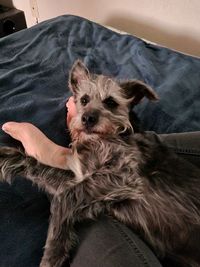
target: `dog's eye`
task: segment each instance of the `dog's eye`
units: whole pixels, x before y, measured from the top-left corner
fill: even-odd
[[[110,109],[114,109],[117,108],[118,104],[119,105],[112,97],[107,97],[109,98],[106,98],[103,102],[106,107]]]
[[[85,95],[81,97],[80,101],[83,106],[85,106],[89,103],[90,99],[91,98],[87,95]]]

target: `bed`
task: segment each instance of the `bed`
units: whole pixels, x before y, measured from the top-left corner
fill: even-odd
[[[69,69],[77,58],[82,59],[92,72],[113,76],[117,79],[139,79],[152,86],[160,97],[160,101],[153,103],[144,100],[135,110],[141,122],[143,129],[160,133],[166,133],[192,131],[200,130],[200,59],[179,53],[163,47],[149,43],[128,34],[120,34],[80,17],[66,15],[49,20],[1,39],[0,41],[0,125],[7,121],[26,121],[35,124],[51,139],[59,145],[67,146],[70,140],[66,128],[65,119],[66,115],[65,102],[70,95],[67,83]],[[42,255],[48,226],[49,210],[49,201],[45,194],[21,177],[16,177],[12,186],[5,184],[0,184],[0,267],[34,267],[38,266]],[[18,146],[19,144],[0,130],[0,145]]]

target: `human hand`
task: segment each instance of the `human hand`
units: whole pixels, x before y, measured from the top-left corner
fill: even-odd
[[[75,106],[74,98],[75,97],[71,96],[66,103],[67,111],[68,109],[67,114],[67,124],[69,127],[69,124],[72,118],[77,115],[76,104]]]
[[[8,134],[15,139],[21,142],[27,154],[28,155],[33,157],[42,163],[54,167],[65,168],[66,160],[66,154],[69,153],[70,149],[60,146],[56,144],[46,137],[37,127],[30,123],[26,123],[22,122],[23,123],[13,122],[7,122],[2,126],[2,130]]]

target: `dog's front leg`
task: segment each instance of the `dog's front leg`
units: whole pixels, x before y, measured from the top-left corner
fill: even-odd
[[[78,166],[78,162],[76,160],[73,155],[69,156],[69,159],[66,158],[66,169],[54,168],[43,164],[39,162],[35,159],[31,157],[25,155],[25,153],[15,148],[9,147],[0,147],[0,181],[5,181],[10,183],[15,176],[20,175],[25,177],[33,182],[50,194],[57,194],[61,193],[59,189],[65,188],[69,188],[73,186],[81,181],[81,171],[76,172],[76,167]],[[69,166],[71,161],[72,168]]]

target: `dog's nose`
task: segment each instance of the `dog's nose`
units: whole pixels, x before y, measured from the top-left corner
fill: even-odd
[[[92,111],[86,112],[82,115],[82,124],[87,128],[91,128],[95,126],[98,122],[99,118],[99,112],[96,110]]]

